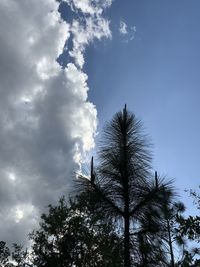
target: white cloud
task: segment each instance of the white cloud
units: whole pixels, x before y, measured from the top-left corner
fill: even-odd
[[[121,20],[120,23],[119,28],[119,32],[123,35],[124,35],[128,34],[127,25],[124,21]]]
[[[114,0],[63,0],[66,2],[71,6],[72,10],[73,10],[76,12],[80,11],[85,14],[96,15],[101,15],[104,9],[110,7],[113,1]]]
[[[135,36],[137,30],[136,26],[131,26],[130,29],[131,34],[130,35],[130,40],[132,40],[136,37]]]
[[[93,17],[85,18],[85,22],[84,24],[78,20],[74,20],[71,27],[71,31],[73,35],[73,47],[72,51],[69,51],[69,54],[75,59],[75,63],[80,67],[82,68],[84,64],[84,52],[87,45],[92,42],[96,39],[100,40],[102,37],[111,38],[111,33],[109,27],[109,21],[103,18],[98,16],[99,17]]]
[[[97,125],[97,112],[95,106],[88,101],[87,75],[83,72],[84,56],[85,47],[96,39],[100,40],[104,37],[111,37],[108,21],[102,17],[102,10],[111,4],[112,0],[86,1],[68,1],[75,12],[87,13],[85,20],[74,20],[71,25],[61,19],[58,11],[58,3],[54,0],[41,1],[37,0],[22,0],[18,1],[12,0],[1,0],[0,5],[0,37],[1,43],[0,58],[0,140],[0,238],[9,242],[25,242],[27,234],[35,227],[41,210],[50,203],[54,203],[63,194],[69,191],[74,170],[78,168],[81,160],[87,151],[94,147],[94,136]],[[60,65],[56,62],[56,58],[61,54],[66,41],[72,35],[73,48],[69,52],[72,57],[72,62],[67,65],[65,69],[61,69]]]
[[[85,62],[84,57],[85,47],[86,49],[87,45],[95,40],[100,40],[104,37],[105,38],[111,38],[112,36],[109,26],[109,21],[101,16],[103,9],[111,5],[112,0],[100,0],[102,1],[85,0],[81,1],[77,0],[65,0],[73,9],[77,10],[81,10],[83,13],[90,14],[90,16],[83,16],[81,20],[79,19],[74,19],[70,29],[73,36],[73,46],[71,51],[69,51],[70,56],[75,59],[76,65],[82,68]]]
[[[131,41],[135,38],[136,30],[136,26],[132,26],[128,27],[128,25],[122,20],[120,20],[119,29],[119,33],[124,37],[123,41],[127,42]]]

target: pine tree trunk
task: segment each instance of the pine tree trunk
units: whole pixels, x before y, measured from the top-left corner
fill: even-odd
[[[169,220],[167,220],[167,228],[168,232],[169,244],[170,249],[171,261],[171,267],[175,267],[174,258],[173,250],[171,236],[170,227]]]
[[[129,213],[125,214],[124,219],[125,228],[124,233],[124,267],[131,267],[130,256],[130,228],[129,230],[130,226],[129,214],[127,214]]]
[[[129,207],[130,203],[129,194],[129,186],[128,171],[127,152],[127,117],[126,104],[125,107],[123,111],[123,131],[122,129],[123,137],[123,157],[122,157],[124,162],[123,163],[123,172],[123,178],[124,184],[123,182],[124,192],[124,267],[131,267],[130,256],[130,220]]]
[[[129,205],[129,195],[128,184],[128,180],[126,180],[125,185],[125,194],[124,199],[125,197],[124,214],[124,267],[131,267],[130,254],[130,222]]]

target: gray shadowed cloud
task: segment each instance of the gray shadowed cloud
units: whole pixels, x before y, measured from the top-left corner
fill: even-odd
[[[79,169],[86,153],[94,147],[94,139],[97,123],[97,112],[95,106],[87,100],[87,76],[83,71],[85,46],[98,39],[105,37],[111,37],[108,21],[102,17],[102,10],[110,6],[112,1],[91,1],[83,0],[80,7],[80,1],[67,1],[73,12],[87,13],[87,19],[86,24],[82,25],[81,20],[75,19],[72,25],[62,20],[58,11],[59,3],[53,0],[40,1],[36,0],[22,0],[18,1],[10,0],[1,0],[0,5],[0,40],[1,44],[0,55],[0,183],[0,238],[10,243],[17,242],[24,244],[27,242],[27,235],[33,228],[37,227],[38,219],[43,209],[50,203],[55,203],[60,196],[69,192],[74,171]],[[72,60],[63,70],[55,59],[63,52],[64,45],[71,34],[73,41],[73,46],[71,52]]]

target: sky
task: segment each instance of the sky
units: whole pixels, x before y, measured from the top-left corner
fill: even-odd
[[[124,104],[141,120],[153,146],[153,169],[173,180],[183,200],[188,201],[184,189],[196,189],[200,183],[199,172],[200,126],[199,122],[200,106],[199,76],[200,62],[200,19],[199,14],[200,4],[198,0],[189,1],[183,0],[123,0],[66,0],[62,1],[48,0],[0,0],[0,159],[0,237],[10,244],[16,242],[27,245],[27,234],[37,227],[41,212],[47,211],[47,204],[56,204],[59,198],[64,194],[68,196],[73,188],[74,173],[82,167],[98,146],[103,126],[115,113],[123,108]],[[191,203],[187,206],[193,210]]]

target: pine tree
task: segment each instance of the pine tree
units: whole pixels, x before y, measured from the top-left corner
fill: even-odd
[[[82,175],[79,176],[79,189],[86,190],[92,195],[98,198],[98,207],[103,209],[108,218],[113,218],[118,226],[121,224],[123,230],[124,244],[124,267],[134,266],[136,260],[132,259],[133,257],[136,241],[131,240],[131,236],[137,235],[140,231],[141,227],[141,222],[148,219],[146,215],[151,207],[152,211],[152,216],[156,221],[159,217],[159,211],[162,207],[164,201],[163,192],[168,195],[168,200],[173,195],[170,184],[165,184],[157,178],[152,180],[151,167],[151,155],[150,148],[142,129],[141,122],[132,114],[128,111],[125,104],[123,111],[116,113],[111,121],[105,127],[103,140],[100,147],[99,156],[99,165],[94,171],[93,158],[91,164],[91,175],[90,179]],[[147,232],[152,230],[148,228]]]

